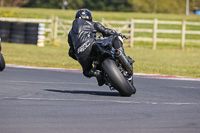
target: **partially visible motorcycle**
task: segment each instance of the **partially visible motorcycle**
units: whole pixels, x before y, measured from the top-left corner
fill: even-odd
[[[93,46],[95,50],[94,49],[95,53],[93,53],[94,63],[93,61],[94,69],[102,72],[104,77],[104,78],[106,86],[107,84],[111,90],[116,90],[121,94],[119,95],[124,96],[128,97],[136,93],[136,89],[133,83],[133,68],[132,63],[130,63],[127,59],[131,57],[127,57],[123,52],[125,52],[118,49],[114,49],[113,45],[112,44],[112,40],[113,36],[109,36],[104,38],[102,37],[96,40],[97,44]],[[127,37],[121,34],[119,34],[117,35],[119,39],[121,44],[123,45],[123,39],[127,39]]]
[[[1,37],[0,39],[0,71],[3,71],[5,67],[5,61],[1,52],[1,48],[2,50],[1,45]]]

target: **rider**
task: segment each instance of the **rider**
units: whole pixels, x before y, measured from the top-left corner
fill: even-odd
[[[111,29],[107,28],[105,28],[101,23],[92,21],[92,15],[89,9],[80,9],[76,12],[75,16],[75,20],[73,22],[72,27],[68,35],[68,42],[70,46],[69,51],[69,56],[76,60],[81,64],[83,71],[83,75],[90,78],[90,77],[95,76],[97,79],[99,87],[100,86],[102,86],[105,82],[103,76],[103,75],[100,71],[96,70],[93,69],[92,65],[93,61],[90,55],[91,55],[91,51],[95,49],[93,47],[96,43],[96,33],[98,32],[102,33],[104,37],[112,35],[114,36],[112,41],[114,49],[120,49],[124,54],[124,51],[118,37],[117,32]]]

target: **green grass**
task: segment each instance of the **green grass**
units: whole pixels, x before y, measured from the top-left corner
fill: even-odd
[[[184,52],[178,49],[174,49],[172,45],[170,48],[163,46],[158,46],[158,50],[154,51],[149,47],[143,47],[141,43],[136,43],[134,48],[125,47],[126,54],[132,57],[136,61],[134,64],[134,71],[137,73],[161,74],[172,75],[200,78],[200,48],[187,48]],[[62,68],[81,69],[81,66],[75,61],[68,56],[68,45],[62,45],[58,47],[54,46],[46,46],[41,48],[34,45],[30,45],[14,44],[3,43],[3,54],[7,64],[15,64],[28,66],[51,67]]]
[[[7,64],[13,64],[29,66],[49,67],[69,68],[80,69],[80,67],[77,62],[73,61],[68,55],[68,52],[67,45],[62,45],[58,47],[57,46],[53,46],[37,47],[36,45],[32,45],[16,44],[2,43],[3,50],[2,52],[6,61]]]
[[[200,49],[188,48],[184,51],[182,51],[178,49],[166,48],[166,46],[162,47],[163,46],[159,46],[159,49],[155,51],[152,50],[147,48],[140,47],[136,45],[136,47],[131,49],[127,48],[126,51],[127,55],[129,55],[136,60],[135,65],[134,63],[135,72],[142,73],[147,73],[160,74],[181,76],[192,77],[200,77]]]
[[[95,21],[101,21],[102,17],[103,18],[110,20],[128,20],[132,18],[139,19],[152,19],[157,18],[160,20],[182,20],[184,19],[190,21],[196,21],[200,22],[200,17],[196,15],[193,15],[187,16],[183,14],[164,14],[158,13],[160,14],[151,13],[153,14],[148,13],[144,13],[126,12],[108,12],[96,11],[92,11],[93,17]],[[28,18],[49,18],[53,16],[58,16],[61,18],[70,19],[74,19],[74,16],[76,12],[76,10],[68,10],[50,9],[31,8],[17,8],[1,7],[0,10],[0,17],[9,17]]]

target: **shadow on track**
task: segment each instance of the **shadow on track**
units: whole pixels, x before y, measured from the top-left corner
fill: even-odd
[[[62,93],[77,94],[87,94],[91,95],[106,96],[120,96],[118,92],[108,92],[94,91],[87,91],[73,90],[57,90],[49,89],[45,89],[43,90],[53,92]]]

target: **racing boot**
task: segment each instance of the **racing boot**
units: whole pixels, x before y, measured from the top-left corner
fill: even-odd
[[[89,73],[94,76],[96,77],[99,87],[100,86],[104,85],[105,82],[103,74],[101,71],[92,69],[92,71],[91,69]]]

